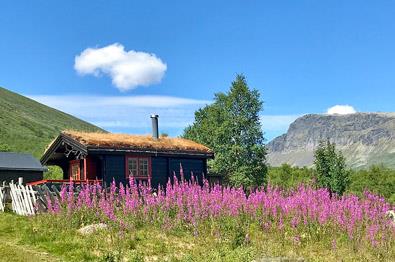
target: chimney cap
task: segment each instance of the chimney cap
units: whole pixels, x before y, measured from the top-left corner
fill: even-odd
[[[149,117],[154,118],[158,118],[160,116],[157,114],[151,114],[151,116]]]

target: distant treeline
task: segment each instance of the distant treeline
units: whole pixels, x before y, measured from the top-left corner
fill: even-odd
[[[384,197],[391,203],[395,203],[395,170],[382,166],[371,166],[370,168],[362,170],[351,170],[350,181],[345,193],[352,193],[360,196],[366,190]],[[305,184],[314,185],[316,180],[316,171],[312,168],[302,167],[304,168],[296,167],[292,167],[288,164],[284,164],[280,167],[270,167],[268,174],[268,182],[273,185],[288,189],[294,188],[301,184]]]

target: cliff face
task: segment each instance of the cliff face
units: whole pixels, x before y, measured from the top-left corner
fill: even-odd
[[[292,123],[289,128],[287,133],[276,138],[267,145],[269,151],[268,162],[273,166],[277,166],[283,163],[299,166],[311,166],[313,163],[313,157],[314,151],[320,141],[329,138],[344,154],[350,166],[358,168],[381,163],[390,167],[395,167],[395,113],[357,113],[345,115],[326,115],[310,114],[299,118]]]

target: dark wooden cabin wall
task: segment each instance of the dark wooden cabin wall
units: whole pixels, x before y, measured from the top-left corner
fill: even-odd
[[[54,164],[60,167],[62,169],[63,173],[63,179],[69,179],[69,162],[67,161],[63,161],[65,162],[61,162]]]
[[[103,180],[107,185],[111,184],[114,178],[117,183],[124,183],[126,182],[125,169],[125,156],[123,155],[108,155],[104,157],[105,167],[105,173],[103,179]]]
[[[162,157],[152,157],[152,175],[151,184],[153,188],[157,188],[159,184],[160,185],[165,186],[168,180],[168,158]]]
[[[8,183],[12,181],[13,180],[16,184],[18,181],[19,177],[23,177],[23,183],[27,183],[42,180],[43,178],[43,172],[41,171],[33,171],[13,170],[0,170],[0,182],[6,181]]]
[[[86,160],[87,170],[87,179],[92,180],[98,179],[102,179],[101,171],[101,167],[100,165],[101,161],[99,158],[92,156],[88,156]]]
[[[202,184],[203,180],[203,175],[206,171],[205,165],[205,160],[201,159],[196,159],[176,158],[170,158],[169,161],[169,174],[172,178],[175,172],[177,178],[180,179],[180,163],[183,169],[184,177],[187,180],[191,179],[191,175],[193,172],[194,178],[198,180],[199,184]]]
[[[167,183],[169,178],[172,179],[175,173],[177,178],[180,179],[180,165],[181,163],[184,173],[184,178],[188,180],[191,179],[191,174],[192,172],[201,185],[203,181],[203,173],[206,174],[207,170],[206,163],[206,159],[189,158],[181,157],[172,157],[161,156],[159,157],[151,156],[151,165],[152,171],[151,184],[153,188],[157,188],[160,185],[165,186]],[[98,163],[102,166],[97,168],[97,172],[103,172],[103,180],[108,186],[114,179],[118,183],[127,183],[125,155],[121,154],[110,154],[106,155],[97,156]],[[88,162],[88,175],[89,173],[89,166]]]

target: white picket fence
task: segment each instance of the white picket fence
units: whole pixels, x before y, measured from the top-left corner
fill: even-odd
[[[12,181],[9,185],[10,189],[10,193],[12,202],[12,210],[19,215],[27,216],[36,214],[35,213],[35,205],[37,200],[36,196],[37,192],[33,190],[32,186],[28,185],[24,186],[20,184],[14,184]]]
[[[2,185],[0,185],[0,211],[3,212],[4,212],[5,208],[6,194],[6,186],[4,181]]]

